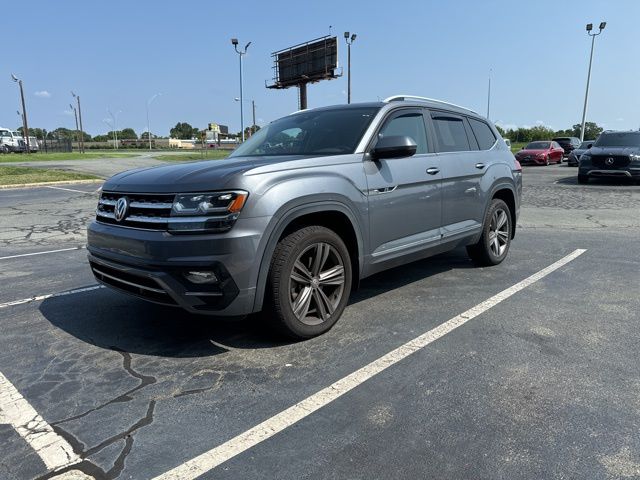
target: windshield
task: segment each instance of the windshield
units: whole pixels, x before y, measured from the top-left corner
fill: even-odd
[[[571,143],[571,139],[569,138],[557,138],[553,140],[561,144],[566,144]]]
[[[588,140],[590,141],[585,141],[580,144],[579,149],[583,149],[585,150],[589,148],[589,145],[591,145],[595,142],[592,140]]]
[[[22,136],[18,131],[14,131],[13,134],[16,137],[22,137]]]
[[[532,142],[528,144],[525,148],[526,149],[536,150],[543,149],[548,149],[550,146],[550,142],[542,142],[538,141],[536,142]]]
[[[353,153],[365,131],[380,107],[358,107],[302,112],[284,117],[273,122],[261,129],[247,141],[235,150],[231,157],[248,156],[305,155],[336,155]]]
[[[598,147],[607,146],[632,147],[640,147],[640,132],[619,132],[615,133],[602,133],[593,145]]]
[[[0,130],[0,137],[11,137],[11,132],[7,130]]]

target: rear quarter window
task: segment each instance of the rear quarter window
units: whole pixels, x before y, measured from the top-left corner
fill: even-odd
[[[489,150],[495,144],[496,138],[493,132],[489,126],[485,122],[472,118],[468,118],[469,122],[475,137],[481,150]]]

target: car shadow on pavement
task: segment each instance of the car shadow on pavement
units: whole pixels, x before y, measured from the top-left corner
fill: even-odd
[[[588,183],[580,185],[582,187],[587,187],[590,185],[601,186],[627,187],[636,185],[633,179],[621,178],[597,178],[593,177],[595,178],[590,178]],[[560,179],[556,180],[556,183],[562,185],[578,185],[577,176],[577,171],[576,174],[568,177],[564,177]]]
[[[191,314],[178,308],[167,307],[146,302],[105,288],[76,294],[51,297],[41,302],[40,313],[54,326],[82,341],[102,348],[144,355],[164,357],[198,357],[213,356],[235,349],[261,349],[278,347],[295,342],[282,337],[273,330],[264,314],[251,315],[245,318],[222,318]],[[379,295],[452,269],[474,268],[463,249],[453,251],[386,271],[363,280],[358,291],[352,293],[349,305],[353,305]]]

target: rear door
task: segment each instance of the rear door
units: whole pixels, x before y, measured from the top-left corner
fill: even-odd
[[[476,231],[482,226],[485,203],[480,183],[485,171],[488,167],[489,157],[484,150],[480,150],[479,144],[466,117],[454,113],[442,111],[432,111],[430,116],[442,173],[442,238],[446,241],[447,237],[462,235]],[[485,140],[482,147],[488,150],[495,144],[496,138],[490,128],[486,124],[474,126],[479,131],[484,131],[486,137],[488,129],[492,141]]]
[[[441,213],[440,183],[441,179],[438,156],[433,152],[433,140],[428,137],[422,108],[407,108],[394,111],[386,118],[369,147],[374,147],[378,137],[404,135],[411,137],[417,145],[417,153],[411,157],[374,160],[366,153],[364,167],[367,179],[370,226],[370,240],[372,255],[372,263],[392,258],[425,248],[430,244],[439,242]]]

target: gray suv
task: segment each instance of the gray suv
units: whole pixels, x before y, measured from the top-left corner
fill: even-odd
[[[497,265],[505,259],[515,232],[522,189],[521,168],[492,124],[471,110],[440,101],[410,96],[393,96],[382,102],[333,106],[297,112],[268,124],[224,160],[189,163],[128,171],[115,175],[104,184],[95,217],[88,229],[89,262],[97,280],[110,287],[156,303],[181,307],[191,312],[222,316],[240,316],[265,310],[275,326],[294,338],[308,338],[325,332],[335,324],[360,280],[383,270],[466,245],[470,258],[480,265]]]

